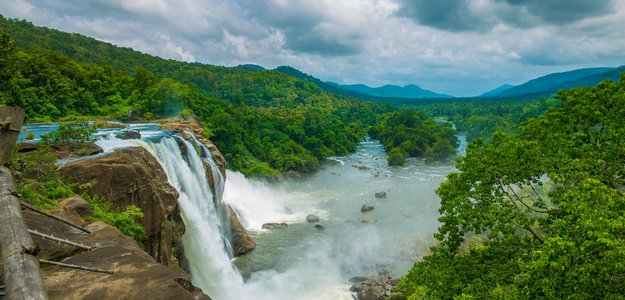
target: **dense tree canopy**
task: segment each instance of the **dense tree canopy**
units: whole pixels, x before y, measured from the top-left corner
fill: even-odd
[[[25,109],[28,122],[82,118],[104,117],[125,121],[151,120],[182,115],[188,117],[196,116],[204,123],[207,134],[226,155],[230,167],[249,175],[275,175],[290,171],[313,171],[318,165],[320,159],[330,155],[344,155],[354,150],[358,142],[366,133],[367,127],[376,123],[380,114],[391,109],[386,106],[328,94],[312,83],[273,71],[253,72],[237,69],[171,61],[112,46],[89,38],[36,27],[27,22],[1,19],[0,25],[7,29],[0,37],[0,64],[3,68],[0,74],[0,105],[16,105]],[[15,43],[7,32],[12,32],[21,38]],[[116,59],[112,60],[106,55],[114,55]]]
[[[625,287],[625,191],[624,184],[625,158],[625,75],[620,82],[604,82],[594,88],[580,88],[559,92],[556,98],[561,101],[561,107],[548,110],[545,114],[522,125],[517,135],[496,133],[490,143],[477,139],[469,146],[466,157],[458,162],[458,173],[451,173],[437,191],[441,198],[441,226],[436,236],[441,243],[424,261],[417,263],[404,278],[400,288],[413,297],[453,298],[461,296],[465,298],[622,298]]]
[[[458,141],[456,137],[456,131],[452,128],[450,123],[444,122],[436,122],[433,118],[428,116],[424,113],[409,109],[403,109],[386,114],[380,123],[372,127],[369,132],[372,137],[380,140],[388,154],[388,161],[390,165],[402,165],[405,158],[411,157],[415,157],[419,158],[424,157],[429,160],[441,160],[448,159],[454,156],[458,145]]]

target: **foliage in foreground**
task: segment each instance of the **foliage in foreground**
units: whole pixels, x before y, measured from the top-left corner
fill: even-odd
[[[106,202],[106,200],[101,198],[96,195],[92,196],[84,192],[82,196],[91,206],[93,210],[93,215],[90,219],[91,221],[100,220],[119,229],[124,234],[141,243],[145,240],[146,236],[145,229],[136,220],[142,218],[144,214],[140,208],[134,205],[128,205],[124,210],[119,210],[112,208],[111,204]]]
[[[402,165],[407,157],[415,157],[419,158],[424,157],[429,161],[450,159],[454,156],[459,143],[456,137],[456,132],[449,123],[440,123],[421,112],[409,109],[402,109],[385,115],[380,123],[370,129],[369,133],[372,137],[381,141],[388,155],[387,159],[390,165]]]
[[[18,192],[21,200],[31,204],[38,208],[46,210],[54,210],[58,205],[59,200],[72,196],[82,189],[74,184],[69,184],[59,173],[55,164],[56,160],[53,149],[41,144],[37,150],[26,153],[14,153],[9,165],[11,170],[19,172],[14,178]],[[122,210],[116,210],[103,200],[83,194],[83,198],[89,202],[95,212],[90,220],[101,220],[108,224],[117,228],[123,233],[141,243],[145,237],[145,229],[136,221],[144,215],[141,209],[132,205]]]
[[[625,75],[619,83],[604,82],[594,88],[579,88],[557,93],[562,107],[548,110],[544,115],[522,124],[518,136],[496,133],[491,142],[477,140],[469,146],[466,158],[460,160],[457,166],[459,173],[452,173],[437,191],[441,199],[440,220],[442,224],[436,237],[442,244],[433,249],[433,254],[416,264],[397,287],[413,299],[428,298],[464,298],[485,299],[492,298],[549,299],[572,298],[586,299],[623,298],[625,287],[625,167]],[[471,234],[482,235],[487,240],[465,253],[457,251]]]
[[[54,164],[56,159],[51,148],[43,146],[34,151],[26,153],[14,153],[9,164],[9,169],[19,172],[18,176],[14,176],[17,190],[20,195],[22,200],[42,209],[51,209],[57,206],[57,200],[71,196],[74,192],[72,186],[64,183],[64,180],[58,172]]]

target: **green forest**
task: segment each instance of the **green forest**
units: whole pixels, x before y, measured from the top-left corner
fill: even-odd
[[[521,99],[468,99],[418,103],[369,102],[327,92],[311,81],[272,70],[247,70],[168,60],[101,42],[84,36],[38,27],[26,21],[6,19],[0,16],[0,104],[25,108],[27,122],[43,122],[106,119],[128,122],[155,121],[167,118],[197,118],[202,121],[205,133],[224,154],[229,168],[250,176],[273,178],[281,175],[316,171],[324,157],[351,154],[366,134],[380,141],[386,151],[389,165],[403,165],[409,157],[424,158],[427,162],[457,160],[457,172],[452,172],[436,191],[441,200],[437,245],[403,277],[395,290],[411,299],[556,299],[565,298],[584,299],[623,298],[625,277],[625,74],[619,82],[606,81],[593,88],[583,87],[558,92],[553,98]],[[49,186],[41,187],[52,196],[40,197],[41,190],[24,191],[25,196],[44,208],[47,200],[72,194],[51,167]],[[465,157],[455,158],[458,132],[466,132],[469,142]],[[39,159],[51,166],[55,157],[42,155]],[[25,175],[32,171],[34,165],[23,165]],[[132,210],[124,220],[135,218]]]
[[[384,121],[384,114],[396,109],[387,104],[373,103],[328,93],[313,83],[275,71],[252,71],[167,60],[121,48],[86,37],[38,27],[26,21],[2,19],[0,23],[3,32],[0,38],[2,73],[1,77],[0,104],[20,106],[25,109],[28,122],[44,122],[82,118],[107,118],[125,121],[143,121],[174,117],[197,117],[202,121],[207,135],[225,155],[230,168],[252,176],[274,176],[290,172],[309,172],[315,170],[324,157],[338,155],[345,155],[355,150],[358,143],[368,132],[368,128]],[[437,148],[417,144],[409,150],[406,144],[414,142],[414,136],[401,147],[404,155],[422,157],[428,149],[428,157],[446,159],[454,154],[450,151],[432,154]],[[421,140],[431,140],[432,129],[419,132]],[[448,145],[455,145],[455,136],[447,134]],[[422,122],[434,124],[430,117],[421,114]]]
[[[441,226],[436,236],[441,245],[431,249],[431,254],[412,268],[398,288],[412,299],[490,299],[495,298],[518,299],[606,299],[622,298],[625,281],[625,239],[624,167],[625,163],[625,74],[619,83],[606,81],[594,88],[579,88],[559,92],[556,97],[560,104],[534,119],[530,119],[521,125],[517,134],[495,133],[490,143],[478,138],[470,144],[465,158],[459,159],[456,173],[451,173],[436,192],[441,198],[440,218]]]

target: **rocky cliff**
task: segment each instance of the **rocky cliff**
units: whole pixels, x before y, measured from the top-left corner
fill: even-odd
[[[181,250],[175,251],[176,246],[181,246],[180,239],[185,230],[177,201],[178,193],[168,182],[166,174],[157,160],[146,150],[139,147],[117,150],[104,156],[83,159],[67,163],[59,168],[60,173],[64,176],[79,184],[89,183],[85,191],[91,195],[98,195],[118,209],[123,209],[130,205],[135,205],[143,211],[144,215],[141,219],[141,224],[147,232],[147,239],[144,244],[148,253],[158,262],[168,266],[176,268],[179,266],[178,261],[182,254]]]
[[[199,289],[192,285],[189,275],[179,270],[157,263],[153,258],[140,248],[136,241],[124,235],[117,229],[99,221],[90,223],[85,220],[92,214],[89,204],[79,196],[75,196],[60,201],[58,209],[54,214],[75,224],[84,226],[92,232],[88,234],[62,224],[42,215],[26,210],[23,215],[28,228],[96,248],[90,251],[33,236],[33,240],[40,250],[37,256],[40,258],[99,269],[113,272],[113,274],[95,272],[42,265],[41,269],[49,299],[210,299]]]

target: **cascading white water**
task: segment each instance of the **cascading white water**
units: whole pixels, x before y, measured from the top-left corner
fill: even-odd
[[[335,158],[339,163],[326,165],[321,171],[305,180],[288,181],[283,185],[254,182],[235,172],[227,171],[228,179],[225,183],[209,151],[200,143],[196,144],[166,136],[158,142],[135,140],[104,140],[97,143],[106,151],[133,146],[141,146],[147,149],[159,160],[166,172],[170,182],[180,193],[179,202],[187,231],[182,239],[194,284],[214,299],[252,299],[256,300],[283,299],[352,299],[347,279],[353,276],[372,274],[382,265],[395,265],[395,276],[404,272],[433,243],[427,238],[437,229],[436,214],[438,199],[434,193],[436,187],[453,168],[429,166],[417,161],[404,168],[390,168],[386,165],[384,151],[379,143],[372,141],[363,142],[357,152],[349,156]],[[256,250],[233,261],[225,246],[228,232],[220,211],[223,202],[236,210],[242,222],[258,243]],[[214,199],[208,184],[203,163],[211,165],[218,198]],[[261,225],[267,222],[288,222],[288,229],[261,230]],[[323,229],[319,230],[305,220],[305,215],[311,213],[320,216]],[[359,209],[363,203],[375,204],[375,210],[364,214]],[[389,199],[377,199],[372,195],[379,191],[389,191]],[[371,169],[367,172],[351,166],[364,164]],[[157,140],[164,134],[160,133],[148,139]]]
[[[186,231],[182,238],[186,260],[190,262],[189,267],[194,284],[202,289],[214,299],[246,299],[243,295],[243,281],[241,276],[230,262],[230,257],[225,247],[222,224],[213,200],[213,195],[208,184],[202,160],[191,143],[181,139],[188,149],[184,158],[177,141],[172,137],[163,137],[160,142],[155,143],[138,140],[121,140],[110,137],[108,139],[97,141],[98,145],[106,151],[134,146],[140,146],[151,152],[161,164],[167,175],[169,183],[179,191],[180,195],[178,201],[181,208],[183,220],[186,227]],[[223,190],[223,176],[221,181],[215,183],[217,189]]]

